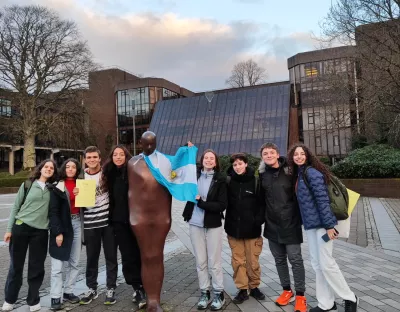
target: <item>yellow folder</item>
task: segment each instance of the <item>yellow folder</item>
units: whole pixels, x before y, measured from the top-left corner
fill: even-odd
[[[76,182],[76,186],[79,190],[79,194],[76,196],[75,201],[75,206],[78,207],[85,207],[89,208],[95,206],[96,185],[96,181],[94,180],[89,180],[77,179]]]
[[[349,198],[349,203],[348,210],[349,216],[350,216],[354,209],[360,196],[360,194],[353,191],[349,189],[347,189],[348,194]]]

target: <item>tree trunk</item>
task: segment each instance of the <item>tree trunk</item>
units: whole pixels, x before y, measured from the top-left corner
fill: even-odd
[[[23,169],[25,170],[29,170],[33,169],[36,165],[35,143],[35,135],[31,134],[25,134],[24,139],[24,143],[23,164]]]

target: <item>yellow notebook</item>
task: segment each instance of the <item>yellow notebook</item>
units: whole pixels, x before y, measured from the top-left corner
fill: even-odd
[[[94,206],[95,206],[96,185],[96,181],[94,180],[89,180],[77,179],[76,182],[76,186],[79,190],[79,194],[75,197],[75,206],[78,207],[83,207],[90,208]]]

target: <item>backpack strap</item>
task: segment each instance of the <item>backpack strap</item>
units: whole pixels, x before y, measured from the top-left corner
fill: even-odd
[[[23,205],[29,192],[31,188],[33,183],[31,183],[33,182],[29,179],[24,182],[24,196],[22,201],[21,206]]]

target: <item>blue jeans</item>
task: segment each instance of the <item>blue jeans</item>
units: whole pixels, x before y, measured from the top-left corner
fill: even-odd
[[[62,277],[64,271],[66,274],[64,293],[73,293],[77,277],[79,273],[78,265],[80,258],[82,244],[81,243],[81,222],[79,217],[72,220],[72,224],[74,235],[71,251],[70,257],[68,261],[62,261],[57,259],[51,258],[51,298],[62,298],[62,292],[63,282]]]

